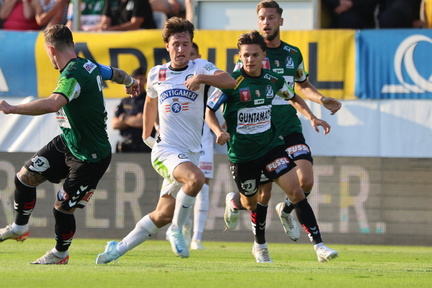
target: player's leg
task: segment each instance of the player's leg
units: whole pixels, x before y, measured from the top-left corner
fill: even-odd
[[[126,253],[147,240],[161,228],[170,223],[173,216],[175,204],[175,198],[170,194],[162,192],[155,210],[145,216],[137,222],[133,230],[126,235],[120,242],[116,241],[109,241],[106,246],[105,251],[97,256],[96,260],[96,264],[106,264],[117,259]],[[164,180],[162,191],[167,191],[167,186],[172,185],[166,180]],[[173,189],[179,189],[176,185]]]
[[[312,190],[314,182],[313,169],[312,165],[313,161],[312,155],[309,146],[306,144],[305,139],[302,133],[293,133],[284,138],[285,142],[286,151],[297,165],[296,170],[301,187],[306,197],[309,195]],[[284,202],[281,202],[276,205],[276,211],[283,226],[285,233],[295,242],[300,236],[300,230],[298,225],[291,213],[294,207],[287,196]]]
[[[76,222],[74,213],[77,208],[83,209],[87,205],[93,194],[100,180],[108,168],[111,161],[111,155],[100,161],[95,163],[80,160],[74,157],[64,144],[59,147],[57,143],[57,148],[64,153],[62,154],[58,161],[63,162],[69,171],[60,191],[58,191],[53,211],[55,222],[55,237],[56,243],[55,247],[46,254],[31,264],[67,264],[69,256],[68,251],[76,231]]]
[[[193,250],[200,249],[204,249],[202,242],[202,235],[204,231],[205,226],[209,210],[209,183],[210,179],[206,177],[205,183],[202,188],[200,192],[198,193],[194,207],[193,228],[193,234],[191,242],[191,249]]]
[[[297,218],[314,245],[318,260],[322,262],[328,261],[338,256],[338,252],[325,246],[324,246],[319,228],[314,213],[303,192],[299,184],[297,175],[295,169],[291,169],[280,177],[274,180],[276,184],[280,186],[293,204],[296,212]]]
[[[47,180],[55,183],[59,183],[61,178],[65,177],[67,170],[64,164],[63,153],[59,152],[55,147],[55,142],[60,140],[56,137],[49,143],[31,157],[16,175],[14,180],[15,186],[14,198],[16,215],[15,222],[0,230],[0,242],[9,239],[13,239],[19,241],[25,241],[29,235],[29,228],[28,223],[36,203],[36,187]],[[60,162],[55,160],[60,158],[63,160]]]

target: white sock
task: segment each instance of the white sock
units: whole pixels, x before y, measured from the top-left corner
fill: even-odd
[[[68,250],[64,251],[59,251],[55,248],[53,248],[50,252],[56,256],[60,258],[64,258],[68,256]]]
[[[256,249],[260,250],[258,249],[268,248],[268,246],[267,242],[262,244],[259,244],[254,241],[254,245],[255,249]]]
[[[204,230],[208,214],[209,208],[209,186],[206,184],[204,184],[200,192],[198,193],[194,207],[194,233],[192,239],[197,240],[201,240],[202,234]]]
[[[319,242],[321,243],[318,243],[314,245],[314,249],[316,250],[321,247],[324,246],[323,242]]]
[[[14,223],[12,225],[12,231],[17,234],[20,235],[24,234],[29,230],[29,226],[28,224],[22,225],[18,225]]]
[[[191,209],[193,206],[195,202],[196,197],[192,197],[184,193],[182,189],[180,189],[180,190],[177,194],[175,206],[174,215],[172,221],[172,226],[180,228],[183,227],[190,215]]]
[[[122,241],[118,243],[117,248],[121,255],[125,254],[128,251],[134,248],[148,239],[158,231],[159,229],[150,218],[148,214],[138,221],[135,227],[128,235],[124,237]]]

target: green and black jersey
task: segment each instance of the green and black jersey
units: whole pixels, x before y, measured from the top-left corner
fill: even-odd
[[[102,77],[96,63],[90,60],[81,58],[77,58],[70,61],[61,72],[57,85],[53,93],[57,93],[65,96],[68,102],[62,109],[58,111],[56,117],[62,131],[62,137],[68,147],[75,157],[83,161],[98,162],[110,155],[111,149],[106,129],[107,114],[102,91],[103,85]]]
[[[303,58],[300,49],[284,42],[277,48],[266,48],[266,53],[267,57],[263,63],[263,67],[283,76],[290,87],[294,90],[294,82],[302,82],[306,80],[308,74],[304,69]],[[297,115],[296,109],[287,101],[281,100],[276,97],[273,103],[273,118],[276,126],[282,136],[286,136],[296,132],[302,132],[302,128],[300,120]]]
[[[286,83],[284,78],[268,70],[262,70],[260,77],[253,77],[249,76],[241,69],[231,74],[237,82],[237,86],[233,89],[222,89],[222,92],[227,96],[224,101],[223,115],[227,124],[227,131],[232,136],[228,144],[228,156],[231,162],[236,163],[247,162],[258,158],[264,155],[275,147],[284,143],[278,134],[272,121],[272,102],[277,94],[278,96],[288,100],[294,96],[292,89]],[[212,108],[212,101],[211,97],[208,103],[210,103],[209,108]],[[220,98],[216,96],[215,101]],[[218,105],[214,105],[213,107],[218,107]]]

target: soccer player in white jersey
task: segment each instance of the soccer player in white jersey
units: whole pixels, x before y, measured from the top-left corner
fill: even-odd
[[[219,69],[214,64],[202,59],[190,60],[194,30],[193,24],[187,20],[175,16],[166,21],[163,32],[163,39],[170,56],[170,62],[153,67],[148,74],[147,98],[145,102],[143,124],[143,138],[145,143],[152,147],[151,157],[153,166],[158,173],[164,178],[159,200],[156,209],[142,218],[131,232],[119,242],[115,241],[108,242],[104,253],[97,255],[96,264],[109,263],[145,241],[155,234],[159,229],[172,222],[168,232],[168,237],[175,255],[184,258],[190,255],[182,233],[182,229],[189,215],[196,198],[204,183],[205,176],[198,166],[201,149],[201,136],[204,123],[205,104],[204,90],[206,85],[214,86],[220,88],[234,88],[237,84],[230,74]],[[150,135],[153,128],[153,124],[159,115],[160,135],[156,141]]]
[[[209,210],[209,187],[210,181],[213,177],[214,157],[214,149],[215,137],[213,133],[206,123],[204,123],[203,132],[201,140],[202,149],[200,157],[199,166],[205,176],[205,181],[201,190],[198,194],[194,205],[193,220],[189,217],[183,228],[183,235],[187,245],[192,250],[204,249],[202,242],[202,234],[203,234]],[[201,57],[198,46],[194,41],[190,57],[190,60],[194,60]],[[205,96],[207,99],[214,87],[205,86]]]

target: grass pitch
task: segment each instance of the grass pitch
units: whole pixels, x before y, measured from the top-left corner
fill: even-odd
[[[243,288],[302,287],[306,288],[313,287],[365,287],[370,288],[381,287],[432,287],[432,247],[328,245],[339,252],[339,258],[323,264],[318,262],[311,244],[269,244],[269,250],[274,263],[257,264],[251,253],[252,243],[224,242],[204,242],[205,250],[193,250],[189,258],[183,259],[174,256],[167,241],[147,241],[122,257],[116,262],[103,265],[95,265],[96,254],[103,252],[107,240],[83,239],[75,239],[70,250],[70,260],[68,265],[28,265],[53,247],[54,239],[30,238],[23,243],[10,240],[0,243],[0,287],[105,287],[132,287],[221,288],[236,287]]]

